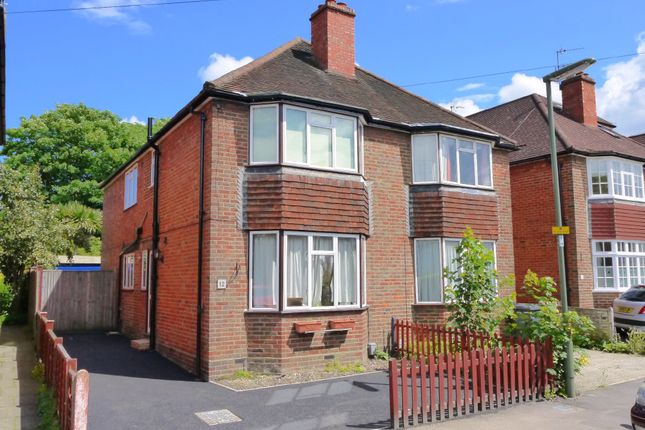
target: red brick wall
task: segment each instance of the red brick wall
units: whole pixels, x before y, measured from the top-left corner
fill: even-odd
[[[593,292],[593,298],[594,308],[602,309],[609,308],[613,306],[613,300],[618,297],[622,293],[616,292]]]
[[[559,284],[559,275],[557,258],[556,237],[552,235],[551,228],[555,223],[555,217],[550,160],[539,160],[534,162],[511,165],[512,202],[516,274],[519,282],[529,268],[541,276],[552,276]],[[593,307],[593,273],[588,221],[586,160],[578,156],[568,155],[559,158],[562,196],[563,224],[570,226],[571,234],[566,237],[565,244],[568,285],[570,292],[570,305],[581,307]]]
[[[638,203],[619,203],[612,201],[606,202],[595,202],[590,204],[591,210],[591,214],[592,234],[594,239],[612,239],[635,240],[645,240],[645,225],[642,220],[645,220],[645,205]]]
[[[132,251],[135,255],[135,265],[134,290],[121,290],[119,307],[120,315],[120,327],[122,332],[131,337],[143,337],[146,333],[147,292],[141,290],[141,254],[151,248],[152,224],[152,202],[153,188],[149,187],[150,181],[151,154],[149,150],[137,160],[138,175],[137,188],[137,203],[124,211],[124,180],[125,174],[129,169],[118,175],[104,190],[103,228],[102,233],[102,269],[114,271],[117,288],[121,288],[120,255],[124,248],[134,242],[137,237],[136,232],[137,227],[143,227],[139,242]]]
[[[256,173],[248,172],[246,176],[246,205],[245,209],[246,227],[250,230],[298,230],[362,234],[369,234],[369,206],[367,192],[359,177],[343,179],[334,179],[317,175],[277,173]]]
[[[467,194],[457,189],[439,190],[429,191],[427,186],[411,186],[410,193],[411,219],[412,233],[413,237],[460,237],[467,227],[471,227],[476,234],[483,239],[497,240],[499,224],[497,196],[491,193],[479,195],[471,193]]]

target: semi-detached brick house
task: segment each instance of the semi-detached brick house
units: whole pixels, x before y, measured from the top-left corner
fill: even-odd
[[[643,189],[643,163],[645,159],[645,144],[617,133],[613,124],[597,116],[595,98],[595,83],[587,74],[580,74],[561,83],[562,105],[556,107],[555,114],[558,158],[560,174],[563,220],[571,229],[565,240],[565,252],[570,302],[575,306],[603,308],[610,307],[614,298],[630,285],[645,283],[645,197]],[[519,150],[510,154],[515,263],[518,278],[529,269],[558,279],[556,239],[550,232],[555,219],[551,176],[546,98],[533,94],[469,116],[475,120],[507,135],[518,143]]]
[[[508,154],[515,146],[488,129],[414,95],[354,65],[354,10],[329,0],[311,15],[312,43],[296,39],[255,61],[210,83],[132,158],[104,184],[103,267],[120,273],[120,320],[122,331],[132,337],[150,336],[152,345],[165,356],[207,379],[243,368],[285,371],[323,364],[324,360],[359,361],[366,357],[368,341],[387,346],[391,316],[436,322],[444,319],[442,267],[453,258],[456,244],[468,225],[496,252],[498,271],[503,275],[514,273]]]

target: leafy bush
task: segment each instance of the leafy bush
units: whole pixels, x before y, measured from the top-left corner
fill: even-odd
[[[375,358],[379,360],[384,360],[386,361],[390,359],[390,354],[386,351],[377,351],[375,354]]]
[[[13,301],[14,295],[12,290],[10,286],[4,282],[4,277],[0,272],[0,321],[4,319],[8,315]]]
[[[529,270],[524,278],[523,290],[537,305],[537,310],[531,312],[515,313],[507,325],[508,334],[525,338],[536,341],[544,341],[548,338],[551,338],[554,351],[554,368],[550,371],[555,376],[557,393],[562,393],[564,388],[564,377],[566,350],[566,344],[571,339],[575,345],[587,344],[591,342],[590,337],[594,330],[591,320],[572,311],[561,313],[559,306],[559,301],[555,295],[557,291],[556,285],[553,279],[549,277],[541,277]],[[574,360],[574,370],[579,371],[585,360],[578,354]]]
[[[498,328],[501,322],[509,316],[513,308],[513,296],[502,298],[498,297],[498,274],[494,267],[494,253],[490,250],[476,237],[471,229],[467,228],[456,250],[457,257],[452,261],[454,271],[447,267],[444,271],[444,275],[447,280],[446,299],[450,313],[448,320],[450,326],[460,329],[475,332],[482,332],[493,335]],[[503,284],[512,283],[512,278],[504,279]]]
[[[633,330],[629,333],[629,335],[626,343],[631,353],[641,355],[645,355],[645,332],[641,332]]]
[[[605,352],[614,353],[622,353],[627,354],[631,353],[629,346],[626,342],[622,342],[618,340],[614,340],[603,343],[599,349]]]
[[[51,389],[47,387],[44,381],[44,366],[42,362],[38,362],[32,370],[32,376],[39,384],[37,399],[37,413],[39,417],[39,423],[36,428],[39,430],[60,430],[57,414],[55,395]]]

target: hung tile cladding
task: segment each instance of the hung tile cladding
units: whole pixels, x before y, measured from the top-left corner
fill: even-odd
[[[618,133],[614,124],[596,114],[595,81],[588,74],[579,74],[561,83],[562,104],[555,107],[555,120],[563,215],[564,222],[572,230],[565,240],[568,293],[570,301],[574,306],[604,308],[611,307],[613,299],[630,286],[645,283],[645,199],[643,179],[643,168],[645,160],[645,144],[636,136],[629,138]],[[515,264],[517,277],[521,279],[528,269],[558,279],[555,237],[550,233],[555,217],[553,206],[546,100],[536,93],[475,114],[470,117],[516,140],[519,150],[510,154]]]
[[[404,90],[355,65],[354,42],[355,11],[342,2],[326,1],[311,14],[312,42],[297,38],[243,67],[209,83],[125,165],[105,182],[103,269],[133,274],[133,285],[119,283],[121,329],[131,337],[150,336],[152,348],[207,380],[244,368],[282,372],[324,365],[326,360],[365,361],[368,341],[387,349],[391,317],[441,323],[446,317],[443,295],[442,267],[451,264],[456,243],[469,225],[495,253],[497,268],[503,276],[514,273],[509,156],[516,149],[512,140]],[[149,279],[147,290],[142,290],[142,279]],[[127,174],[137,168],[136,180]],[[141,258],[149,256],[144,271]]]

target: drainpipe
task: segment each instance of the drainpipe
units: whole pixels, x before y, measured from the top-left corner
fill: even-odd
[[[202,292],[203,258],[204,207],[204,190],[205,174],[204,170],[205,158],[205,130],[207,117],[204,112],[199,112],[201,124],[200,123],[199,174],[199,203],[198,226],[198,247],[197,270],[197,315],[196,338],[196,375],[202,379],[201,363],[202,365],[202,325],[203,303]],[[193,111],[192,114],[198,114],[198,112]]]
[[[159,226],[158,211],[159,189],[159,177],[160,151],[158,145],[152,142],[153,128],[153,118],[148,118],[148,134],[147,138],[149,145],[154,149],[154,174],[153,193],[152,228],[152,249],[151,270],[150,301],[150,331],[149,335],[150,343],[150,347],[153,351],[156,346],[155,340],[156,338],[156,310],[157,294],[158,274],[159,242]]]

